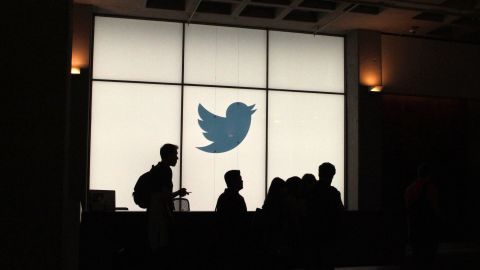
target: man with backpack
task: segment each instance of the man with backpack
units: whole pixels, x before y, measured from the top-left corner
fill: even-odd
[[[147,206],[148,240],[152,254],[151,261],[152,266],[162,266],[166,268],[171,268],[170,262],[172,257],[172,250],[173,208],[173,199],[177,196],[183,197],[189,193],[184,187],[173,193],[172,171],[170,167],[176,165],[178,158],[178,146],[171,144],[164,144],[160,150],[161,161],[157,165],[152,167],[148,181],[149,181],[150,197]]]

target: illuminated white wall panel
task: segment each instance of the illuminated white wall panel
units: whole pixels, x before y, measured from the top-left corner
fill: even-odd
[[[344,93],[344,38],[338,37],[293,33],[271,31],[269,34],[269,88],[297,90],[303,90]]]
[[[94,81],[92,87],[92,108],[90,162],[90,189],[104,189],[116,191],[116,206],[121,207],[127,207],[131,210],[139,210],[132,198],[133,189],[138,177],[160,161],[159,149],[166,142],[180,145],[181,86],[122,83],[100,82]],[[174,190],[179,188],[179,168],[178,164],[173,169],[173,176]]]
[[[177,23],[102,17],[95,17],[95,23],[93,57],[93,79],[100,79],[128,80],[139,81],[155,81],[177,83],[181,83],[182,61],[182,23]]]
[[[185,87],[184,99],[183,142],[183,161],[182,186],[192,192],[188,197],[192,211],[213,211],[218,197],[226,187],[224,176],[225,172],[231,169],[239,169],[244,180],[244,189],[240,192],[244,197],[249,210],[254,210],[262,205],[265,194],[265,165],[266,107],[266,92],[262,90],[255,90],[197,87]],[[221,153],[214,153],[204,152],[196,147],[209,146],[212,142],[206,139],[203,134],[206,131],[201,128],[198,121],[200,117],[198,111],[199,103],[206,109],[220,117],[225,117],[227,108],[234,102],[241,102],[249,106],[254,105],[256,110],[251,116],[251,122],[249,131],[244,140],[235,148],[229,151]]]
[[[268,51],[266,30],[190,24],[132,19],[97,17],[95,21],[93,57],[92,111],[90,157],[90,189],[116,190],[118,206],[125,206],[132,210],[141,210],[134,203],[132,196],[133,188],[139,176],[160,160],[159,149],[166,142],[178,144],[182,149],[182,186],[192,192],[188,197],[192,211],[213,211],[218,197],[225,190],[224,173],[231,169],[240,169],[244,180],[244,188],[240,193],[244,196],[249,212],[262,205],[265,198],[265,185],[277,176],[284,178],[312,173],[318,177],[318,165],[327,161],[333,163],[338,170],[332,184],[344,194],[344,38],[273,31],[268,32]],[[235,125],[229,125],[227,129],[232,137],[224,137],[218,147],[208,146],[219,137],[211,135],[222,131],[214,115],[209,118],[214,124],[205,124],[209,111],[219,118],[226,117],[226,111],[233,102],[241,102],[246,105],[235,104]],[[241,137],[234,127],[248,122],[238,112],[255,104],[248,131],[244,139],[238,139],[238,145],[230,144],[229,138]],[[180,161],[173,169],[174,190],[180,186]],[[102,80],[136,81],[131,83],[102,82]],[[337,94],[294,92],[303,90],[318,92],[332,92]],[[281,89],[293,91],[276,91],[267,89],[267,72],[269,89]],[[199,103],[205,109],[199,115]],[[142,84],[137,82],[153,82],[156,84]],[[267,115],[267,91],[268,95],[268,120]],[[265,88],[257,90],[247,88]]]
[[[244,29],[238,28],[190,24],[186,26],[185,41],[185,82],[193,84],[221,85],[251,87],[266,87],[266,31],[262,30]]]
[[[335,165],[337,171],[332,183],[342,194],[343,200],[344,182],[344,95],[299,93],[278,91],[269,91],[269,111],[268,120],[269,124],[268,141],[268,184],[275,177],[280,177],[285,180],[293,175],[301,177],[306,173],[313,173],[318,179],[318,166],[324,162],[329,162]]]

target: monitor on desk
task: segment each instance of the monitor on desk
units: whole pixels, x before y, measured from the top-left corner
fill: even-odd
[[[88,202],[89,210],[92,211],[98,211],[111,212],[115,211],[115,190],[90,190],[88,194]]]

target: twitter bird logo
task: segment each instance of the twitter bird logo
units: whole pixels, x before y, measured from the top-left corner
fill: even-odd
[[[212,153],[222,153],[231,150],[240,144],[246,136],[249,130],[251,122],[251,115],[257,110],[253,108],[255,105],[248,106],[241,102],[236,102],[229,105],[226,112],[226,117],[217,116],[206,109],[200,104],[198,106],[198,113],[200,118],[198,121],[200,127],[202,128],[204,137],[213,143],[209,145],[197,148],[205,152]]]

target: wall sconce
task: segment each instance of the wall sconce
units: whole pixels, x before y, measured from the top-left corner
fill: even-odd
[[[376,86],[372,86],[368,87],[369,91],[372,92],[382,92],[383,88],[383,86],[382,85],[378,85]]]
[[[71,70],[71,74],[80,74],[81,72],[80,68],[76,67],[72,67]]]

